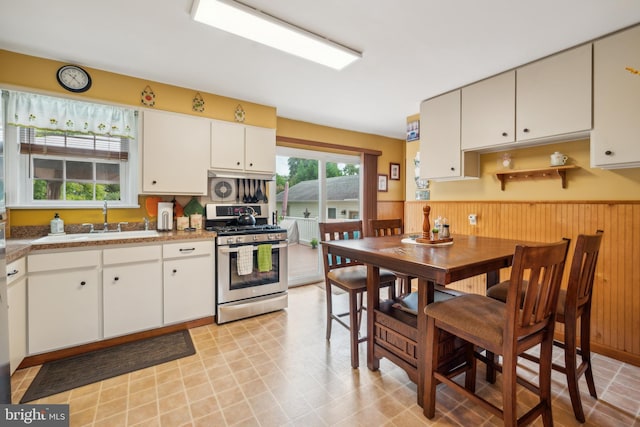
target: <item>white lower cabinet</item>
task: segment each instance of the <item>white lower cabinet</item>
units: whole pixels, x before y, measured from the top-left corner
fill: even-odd
[[[103,293],[103,321],[104,339],[154,328],[162,326],[162,254],[160,244],[151,246],[141,246],[107,249],[103,250],[103,269],[102,273]]]
[[[214,315],[214,300],[215,296],[214,289],[214,267],[215,263],[214,252],[214,241],[188,241],[163,245],[164,320],[164,324],[169,324],[196,319]]]
[[[34,354],[82,344],[99,340],[101,336],[100,325],[101,312],[99,303],[100,299],[99,283],[100,250],[86,250],[82,251],[64,252],[28,255],[29,272],[28,289],[28,353]]]
[[[115,246],[102,249],[80,249],[67,251],[34,253],[28,256],[28,285],[26,276],[9,278],[11,361],[13,370],[26,355],[33,355],[161,327],[166,324],[172,324],[212,316],[214,312],[214,269],[215,261],[213,240],[185,240],[177,243]],[[12,263],[8,265],[7,273],[15,269],[24,271],[24,259],[20,268]]]
[[[12,374],[15,371],[27,354],[27,312],[26,285],[27,281],[26,268],[26,261],[24,257],[7,265],[8,304],[9,306],[9,342],[10,370]]]

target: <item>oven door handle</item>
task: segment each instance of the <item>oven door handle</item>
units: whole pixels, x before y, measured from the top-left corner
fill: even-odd
[[[237,253],[238,251],[238,247],[230,248],[232,247],[219,247],[219,251],[222,253]],[[276,249],[285,248],[288,246],[285,242],[284,244],[280,244],[272,245],[272,249]],[[259,246],[253,246],[255,251],[255,249]],[[245,246],[247,245],[242,245]]]

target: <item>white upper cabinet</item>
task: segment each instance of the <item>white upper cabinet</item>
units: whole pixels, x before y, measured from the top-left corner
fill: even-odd
[[[640,167],[640,144],[638,140],[640,132],[640,25],[594,42],[594,127],[591,135],[591,167],[616,168]]]
[[[462,117],[461,146],[462,150],[468,150],[492,147],[515,142],[515,71],[510,71],[462,88]]]
[[[592,44],[587,44],[526,65],[516,70],[516,140],[522,141],[546,138],[588,131],[592,126]]]
[[[176,194],[207,195],[207,179],[208,161],[210,146],[210,121],[203,118],[180,114],[149,110],[143,112],[143,143],[142,166],[142,192],[154,194]]]
[[[274,129],[243,125],[235,123],[213,120],[211,124],[211,151],[210,168],[217,171],[226,170],[238,172],[275,174],[275,153],[276,145]]]
[[[461,91],[457,90],[425,101],[421,104],[420,117],[421,128],[420,145],[420,170],[421,178],[434,179],[458,179],[468,177],[478,177],[479,170],[477,154],[473,153],[466,155],[461,152]]]

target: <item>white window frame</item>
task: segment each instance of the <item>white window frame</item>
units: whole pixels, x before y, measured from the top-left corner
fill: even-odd
[[[33,200],[33,178],[29,175],[30,167],[28,154],[20,154],[19,129],[14,126],[6,125],[5,130],[6,186],[6,195],[7,207],[17,209],[69,209],[102,208],[104,202],[100,200],[89,201],[45,200]],[[138,185],[138,137],[134,140],[130,140],[128,161],[121,162],[120,179],[120,200],[109,201],[109,206],[115,208],[139,208],[137,191]],[[46,156],[53,159],[82,160],[109,163],[106,159],[92,158],[84,158],[72,156]],[[137,127],[137,135],[141,134],[138,120]]]

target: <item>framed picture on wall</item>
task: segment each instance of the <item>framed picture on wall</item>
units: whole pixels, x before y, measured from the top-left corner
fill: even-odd
[[[378,174],[378,191],[381,192],[387,192],[388,190],[388,175],[384,174]]]
[[[400,164],[398,163],[390,163],[390,173],[389,175],[391,180],[400,180]]]
[[[408,122],[407,124],[406,141],[408,142],[415,141],[420,139],[420,121],[418,120],[414,120],[416,121]]]

